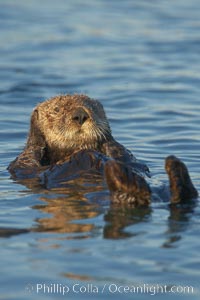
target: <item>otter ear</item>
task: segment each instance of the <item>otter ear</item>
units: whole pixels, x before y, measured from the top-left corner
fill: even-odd
[[[39,126],[39,114],[38,109],[35,109],[32,114],[31,117],[30,126],[30,130],[27,143],[27,147],[34,146],[32,147],[37,147],[37,146],[41,147],[45,147],[46,144],[45,141],[44,135],[43,135]]]

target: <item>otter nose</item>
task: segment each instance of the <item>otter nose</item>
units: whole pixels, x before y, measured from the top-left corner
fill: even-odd
[[[73,112],[72,119],[81,125],[86,121],[89,117],[88,113],[82,108],[78,108],[74,113]]]

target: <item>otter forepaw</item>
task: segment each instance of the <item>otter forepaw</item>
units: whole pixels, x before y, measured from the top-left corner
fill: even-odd
[[[166,158],[165,163],[165,169],[167,173],[169,178],[171,197],[171,203],[186,203],[190,200],[198,197],[198,193],[191,180],[190,177],[188,170],[186,166],[180,159],[175,156],[171,155]]]
[[[133,172],[131,168],[121,163],[114,160],[111,160],[106,162],[104,169],[107,183],[109,189],[111,193],[113,203],[127,204],[131,204],[135,206],[144,205],[149,205],[151,197],[151,191],[147,183],[144,178]]]

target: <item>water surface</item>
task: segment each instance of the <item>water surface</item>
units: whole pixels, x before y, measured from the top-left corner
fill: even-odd
[[[147,209],[123,209],[111,207],[107,189],[101,185],[85,187],[78,181],[76,188],[63,191],[50,191],[43,189],[32,189],[12,181],[5,167],[22,151],[28,133],[30,112],[37,103],[57,94],[70,93],[84,93],[101,101],[107,113],[115,138],[126,146],[140,159],[148,164],[152,172],[154,183],[167,182],[167,177],[164,171],[164,158],[170,154],[178,155],[187,164],[196,187],[200,189],[199,176],[200,163],[199,146],[200,107],[199,103],[200,69],[199,57],[200,39],[199,0],[156,1],[72,0],[47,1],[3,0],[0,4],[0,34],[1,38],[0,57],[0,194],[0,237],[1,257],[0,261],[1,279],[1,299],[104,299],[148,299],[150,292],[146,291],[152,286],[192,286],[195,293],[159,293],[159,298],[170,299],[199,299],[200,260],[199,255],[200,208],[199,201],[187,207],[170,208],[167,202],[154,203]],[[114,292],[116,286],[143,286],[147,288],[138,294]],[[71,290],[64,296],[53,289],[53,283],[60,287],[67,286]],[[43,284],[43,288],[36,293],[37,284]],[[44,285],[49,286],[49,291],[44,292]],[[77,284],[78,293],[72,287]],[[100,290],[95,293],[95,286]]]

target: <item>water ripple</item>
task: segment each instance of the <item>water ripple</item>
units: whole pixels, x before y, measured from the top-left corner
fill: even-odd
[[[6,299],[26,299],[24,283],[54,282],[55,278],[61,283],[69,285],[77,281],[81,283],[92,280],[97,285],[112,282],[123,285],[147,283],[156,284],[190,285],[196,287],[196,293],[191,297],[198,300],[199,272],[199,202],[190,207],[169,207],[167,203],[153,203],[150,208],[132,210],[114,209],[109,205],[109,196],[106,189],[99,185],[85,188],[79,184],[68,192],[31,189],[23,185],[14,183],[10,178],[6,168],[10,161],[16,157],[24,146],[29,126],[30,113],[37,103],[57,94],[70,93],[86,93],[91,97],[99,99],[105,107],[115,138],[131,149],[136,156],[149,165],[152,171],[154,184],[162,187],[162,182],[167,183],[167,177],[164,170],[164,157],[173,153],[185,161],[196,186],[200,190],[199,173],[200,115],[199,96],[200,70],[199,66],[200,26],[199,15],[200,5],[198,0],[178,0],[171,3],[167,1],[126,1],[61,0],[57,2],[52,0],[18,1],[8,0],[0,2],[1,49],[0,78],[0,196],[1,210],[0,214],[1,270],[4,275],[1,279],[2,297]],[[77,294],[77,299],[88,299],[88,295]],[[115,294],[115,299],[121,299],[121,295]],[[35,299],[35,295],[29,295],[31,299]],[[42,300],[46,295],[38,295]],[[126,295],[129,300],[134,295]],[[107,293],[106,298],[110,299],[111,295]],[[140,298],[147,299],[144,293]],[[188,295],[180,295],[186,299]]]

